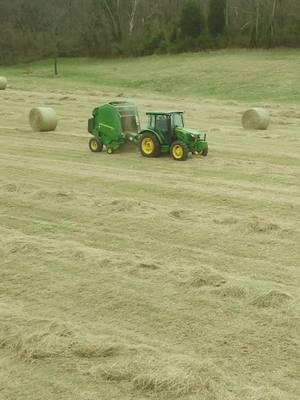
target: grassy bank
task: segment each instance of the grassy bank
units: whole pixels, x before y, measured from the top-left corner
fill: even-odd
[[[35,88],[45,88],[50,86],[54,88],[61,88],[63,83],[64,88],[72,90],[81,89],[91,89],[119,90],[125,93],[139,92],[188,97],[205,97],[228,100],[259,102],[269,101],[295,103],[300,103],[300,50],[280,50],[256,51],[236,50],[174,55],[154,56],[132,59],[97,60],[85,59],[59,59],[59,77],[53,79],[53,60],[41,61],[26,65],[20,65],[12,67],[0,67],[0,74],[8,76],[13,86],[21,86]]]

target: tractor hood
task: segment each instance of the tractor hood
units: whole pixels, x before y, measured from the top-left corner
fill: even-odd
[[[200,139],[205,140],[205,137],[206,135],[197,131],[197,130],[190,128],[186,128],[176,127],[176,133],[180,135],[184,135],[190,137],[194,139]]]

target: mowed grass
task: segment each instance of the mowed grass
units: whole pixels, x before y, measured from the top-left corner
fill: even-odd
[[[287,50],[239,50],[204,52],[175,55],[166,55],[108,60],[90,59],[59,59],[59,78],[53,79],[53,60],[48,60],[15,67],[0,68],[0,73],[9,77],[13,77],[15,82],[31,88],[52,86],[58,88],[63,84],[65,88],[74,89],[79,88],[117,88],[121,91],[128,90],[149,93],[158,93],[163,95],[192,96],[203,98],[214,98],[230,100],[263,102],[268,101],[300,103],[300,53],[299,49]]]
[[[50,61],[0,70],[0,74],[9,76],[10,87],[0,95],[0,400],[299,400],[300,348],[299,248],[300,168],[299,106],[291,94],[291,80],[297,88],[296,50],[267,52],[223,52],[112,61],[62,60],[60,77],[53,79]],[[174,162],[169,156],[153,159],[143,158],[138,151],[94,154],[88,148],[87,120],[95,106],[114,98],[131,100],[137,103],[142,119],[146,110],[173,108],[185,110],[187,125],[208,131],[209,157],[190,156],[185,163]],[[252,103],[261,102],[271,113],[272,121],[268,131],[244,131],[240,121],[248,93]],[[29,109],[40,104],[55,108],[60,118],[56,132],[32,132],[28,123]],[[259,90],[244,71],[246,58],[251,65],[250,71],[270,71],[269,82],[280,84],[286,103],[280,101],[267,84]],[[188,95],[182,95],[184,86],[180,79],[180,68],[188,70],[190,78],[185,74]],[[205,62],[207,74],[216,77],[216,82],[206,80],[199,72]],[[155,76],[166,84],[170,78],[170,88],[159,92]],[[285,63],[286,79],[279,82],[277,68]],[[245,92],[236,84],[241,79],[249,85]],[[202,76],[198,84],[192,77]],[[229,92],[229,86],[238,92]]]

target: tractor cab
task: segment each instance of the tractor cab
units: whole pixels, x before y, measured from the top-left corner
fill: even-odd
[[[147,129],[141,132],[140,147],[141,153],[146,157],[157,157],[162,153],[170,153],[175,160],[182,161],[186,160],[190,152],[194,154],[199,154],[206,156],[208,152],[208,146],[206,140],[206,134],[202,134],[194,129],[186,128],[184,125],[183,112],[177,111],[172,111],[168,112],[148,112],[148,125]]]
[[[176,112],[170,111],[172,112],[161,113],[163,112],[151,112],[147,113],[148,119],[148,128],[157,132],[160,133],[165,140],[166,144],[170,144],[174,140],[175,136],[175,128],[178,127],[183,128],[184,126],[183,116],[183,112]]]

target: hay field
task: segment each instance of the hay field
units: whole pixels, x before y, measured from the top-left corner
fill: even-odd
[[[288,102],[288,93],[299,84],[297,71],[287,58],[285,71],[290,75],[283,90],[287,97],[283,103],[266,87],[258,102],[250,100],[243,102],[239,95],[227,93],[225,99],[220,93],[207,95],[159,94],[152,90],[128,89],[129,85],[101,86],[101,69],[99,65],[99,83],[79,79],[91,68],[81,60],[81,73],[75,78],[64,76],[52,81],[40,64],[28,67],[32,71],[23,82],[24,67],[0,70],[0,75],[8,75],[10,87],[0,95],[0,400],[114,400],[175,399],[202,400],[298,400],[300,396],[299,312],[300,174],[300,112],[298,100],[293,96]],[[143,122],[145,110],[174,108],[186,110],[186,125],[208,131],[209,153],[207,158],[191,157],[183,164],[164,157],[157,159],[145,159],[135,150],[112,155],[91,153],[88,148],[87,120],[94,106],[109,100],[126,98],[137,103]],[[30,108],[43,105],[55,108],[59,117],[58,130],[51,133],[35,133],[30,130],[28,116]],[[268,107],[273,117],[268,131],[249,132],[242,129],[240,119],[245,108],[256,105]],[[272,71],[276,74],[285,63],[279,50],[277,59],[273,51]],[[241,78],[253,96],[255,89],[245,73]],[[255,69],[258,53],[253,60],[249,54],[249,69]],[[225,76],[219,67],[214,72],[220,81]],[[195,75],[195,55],[190,55],[193,65],[191,76]],[[198,67],[202,65],[206,55],[200,55]],[[225,56],[224,67],[229,69]]]

